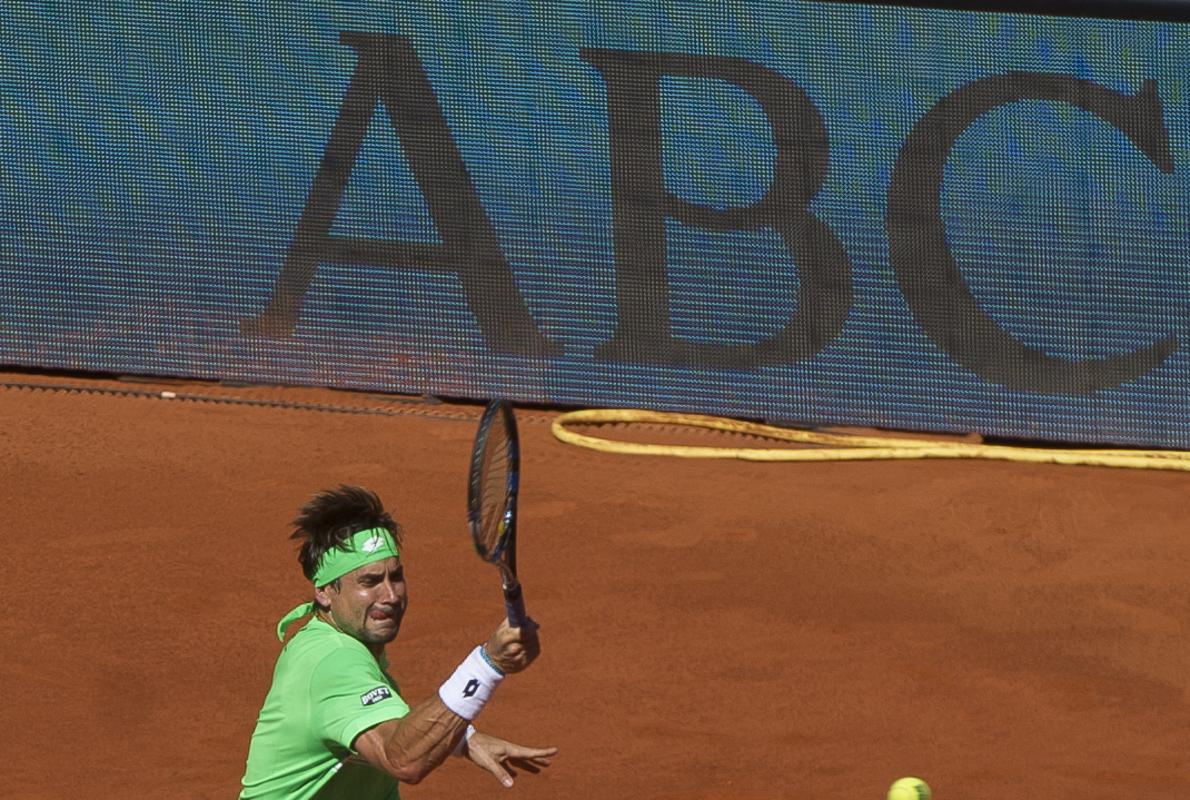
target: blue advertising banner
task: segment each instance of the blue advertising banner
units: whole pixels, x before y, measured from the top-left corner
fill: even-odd
[[[5,5],[0,23],[0,364],[321,385],[590,406],[642,406],[794,421],[1185,448],[1190,445],[1190,26],[1177,22],[809,2],[398,2],[386,3],[163,4],[131,1]]]

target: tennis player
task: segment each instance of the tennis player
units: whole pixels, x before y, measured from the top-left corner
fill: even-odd
[[[396,800],[399,782],[417,783],[453,754],[467,757],[511,788],[517,769],[535,773],[547,765],[557,748],[524,747],[478,731],[471,725],[506,675],[524,670],[540,653],[535,625],[513,628],[504,620],[486,643],[473,649],[432,697],[410,708],[389,673],[383,647],[396,638],[407,606],[401,530],[374,493],[360,487],[345,486],[318,494],[300,510],[292,537],[300,541],[299,560],[313,590],[313,601],[294,608],[277,626],[282,642],[287,628],[308,613],[312,616],[283,647],[250,744],[241,799],[295,800],[349,798],[356,800]]]

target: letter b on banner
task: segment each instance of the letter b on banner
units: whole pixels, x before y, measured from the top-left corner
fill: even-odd
[[[827,132],[821,114],[801,89],[771,69],[740,59],[583,48],[579,55],[600,71],[607,86],[613,214],[613,231],[619,319],[613,339],[596,350],[597,357],[611,361],[739,369],[796,361],[813,356],[839,333],[851,305],[852,290],[849,261],[840,242],[825,224],[812,215],[807,206],[825,181],[828,162]],[[766,227],[777,230],[801,273],[795,315],[780,332],[750,345],[695,342],[675,338],[671,332],[666,267],[665,218],[711,231],[751,231]],[[771,126],[776,152],[773,181],[762,198],[751,205],[721,210],[690,203],[666,191],[663,180],[660,80],[665,76],[721,79],[741,88],[759,103]]]

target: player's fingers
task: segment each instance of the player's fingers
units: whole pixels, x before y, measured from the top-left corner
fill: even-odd
[[[540,644],[535,638],[529,641],[515,640],[506,641],[500,649],[501,657],[513,663],[522,668],[532,662],[540,654]]]
[[[515,770],[522,770],[536,775],[543,769],[548,767],[551,763],[550,758],[557,753],[557,748],[532,748],[517,746],[511,746],[505,760],[505,764],[515,776]]]
[[[508,620],[506,616],[502,621],[500,627],[514,630],[522,632],[533,631],[539,630],[541,626],[537,621],[530,617],[525,617],[520,626],[513,626]]]
[[[484,759],[481,765],[495,776],[505,788],[511,788],[514,784],[513,775],[501,762],[494,759]]]
[[[517,770],[519,770],[533,774],[539,774],[543,769],[548,767],[550,763],[548,759],[537,758],[535,759],[511,758],[506,763],[511,772],[515,775]]]
[[[510,745],[506,757],[511,758],[536,759],[540,758],[547,759],[557,754],[558,747],[537,748],[517,745]]]
[[[535,632],[528,637],[521,640],[520,644],[521,654],[524,659],[526,664],[534,660],[540,654],[541,646]]]
[[[535,631],[521,628],[507,628],[496,632],[493,637],[497,641],[504,647],[519,650],[538,645],[538,638]]]

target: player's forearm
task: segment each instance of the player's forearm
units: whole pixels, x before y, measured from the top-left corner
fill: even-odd
[[[365,749],[374,746],[378,752],[373,756],[387,772],[408,783],[418,782],[450,755],[465,732],[468,722],[476,718],[503,677],[503,673],[493,665],[481,646],[477,646],[439,688],[437,696],[421,703],[402,719],[390,722],[368,734],[362,744]]]
[[[448,758],[455,749],[465,733],[468,722],[450,710],[435,696],[415,706],[394,728],[385,745],[386,758],[390,765],[390,772],[403,783],[416,784]]]

